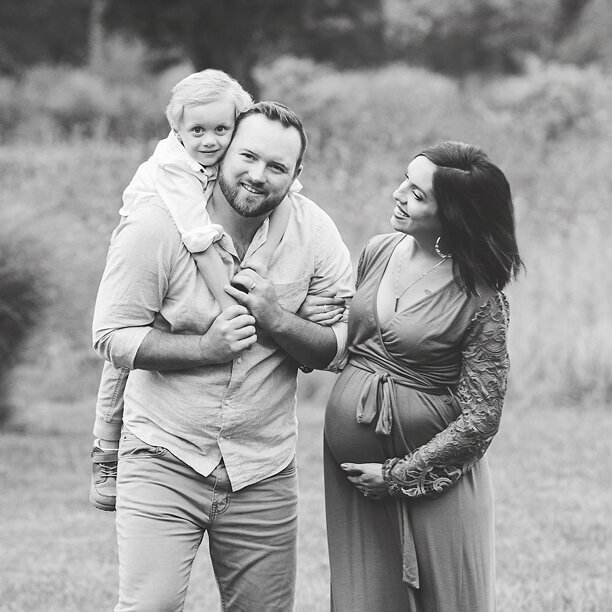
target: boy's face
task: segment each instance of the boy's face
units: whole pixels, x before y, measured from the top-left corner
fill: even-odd
[[[191,157],[204,166],[210,166],[217,163],[225,152],[231,140],[235,122],[235,105],[228,97],[223,97],[213,102],[184,108],[183,115],[177,130],[177,135],[182,142],[187,152]]]

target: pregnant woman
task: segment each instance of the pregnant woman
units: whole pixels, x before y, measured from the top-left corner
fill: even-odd
[[[357,290],[350,309],[348,363],[337,381],[328,402],[325,424],[325,475],[327,524],[331,572],[331,610],[337,612],[492,612],[495,607],[493,505],[491,482],[485,453],[499,426],[509,364],[506,346],[508,304],[502,290],[522,267],[516,240],[511,192],[504,174],[476,146],[446,142],[424,150],[409,163],[404,180],[394,193],[395,205],[390,225],[396,232],[371,238],[362,253],[358,267]]]

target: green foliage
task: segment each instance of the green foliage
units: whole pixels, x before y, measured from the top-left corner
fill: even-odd
[[[484,72],[517,72],[521,67],[521,55],[527,51],[542,52],[551,41],[558,0],[435,0],[387,0],[386,7],[387,36],[390,56],[418,63],[448,74],[459,75],[475,71]]]
[[[106,59],[99,72],[66,66],[41,66],[31,69],[18,81],[7,78],[0,80],[0,138],[7,140],[16,138],[52,140],[74,135],[108,137],[118,140],[133,137],[145,139],[163,134],[168,128],[164,113],[172,85],[192,70],[188,67],[177,66],[171,70],[151,77],[146,69],[144,47],[138,43],[128,44],[118,38],[107,45]]]
[[[32,333],[45,304],[40,279],[29,257],[26,245],[3,235],[0,239],[0,361],[2,365],[0,372],[0,426],[9,418],[12,407],[9,396],[9,379],[11,371],[19,360],[25,342]]]
[[[511,288],[512,322],[511,330],[512,394],[524,405],[579,402],[584,405],[612,398],[612,379],[608,365],[612,357],[607,308],[612,288],[612,252],[605,248],[612,224],[607,204],[612,186],[608,168],[612,159],[612,91],[605,72],[532,62],[526,75],[485,80],[473,77],[459,81],[423,70],[396,65],[380,70],[339,72],[306,59],[284,57],[258,69],[264,97],[292,105],[304,119],[310,138],[303,176],[305,195],[319,203],[334,218],[355,260],[370,235],[387,231],[393,203],[392,194],[412,156],[429,143],[449,139],[464,140],[482,146],[509,176],[517,207],[519,245],[527,265],[527,275]],[[115,225],[122,192],[136,168],[152,152],[155,141],[130,139],[141,134],[139,125],[125,122],[121,145],[107,139],[57,141],[43,148],[31,129],[19,132],[27,137],[0,149],[0,212],[0,225],[11,219],[24,219],[25,234],[47,250],[52,267],[47,278],[57,292],[49,326],[39,339],[46,344],[30,365],[23,366],[25,395],[35,397],[37,392],[58,400],[94,392],[100,364],[90,347],[90,323],[97,282],[102,271],[109,234]],[[150,85],[124,75],[116,82],[105,76],[110,91],[122,92],[126,88],[148,92]],[[302,378],[303,391],[324,400],[326,385],[314,374]],[[142,93],[142,115],[162,115],[163,105]],[[183,74],[165,74],[156,85],[165,91]],[[28,375],[36,376],[45,371],[36,390],[27,386]],[[57,90],[67,89],[61,80],[56,83]],[[64,357],[59,369],[57,355]]]
[[[58,62],[79,63],[87,56],[89,11],[91,0],[20,0],[0,2],[0,74],[18,74],[28,67],[43,62]]]

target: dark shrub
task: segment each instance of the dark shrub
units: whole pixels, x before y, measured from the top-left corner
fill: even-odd
[[[23,245],[0,237],[0,399],[0,426],[8,420],[11,410],[9,391],[9,382],[12,369],[16,365],[24,347],[25,340],[33,330],[44,303],[40,278],[25,256],[26,250]]]

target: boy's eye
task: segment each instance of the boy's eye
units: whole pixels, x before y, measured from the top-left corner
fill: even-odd
[[[192,131],[195,133],[193,134],[199,135],[203,133],[203,128],[202,128],[198,126],[194,127]]]
[[[226,133],[229,129],[227,126],[219,126],[215,129],[216,133],[221,134],[221,135]]]

